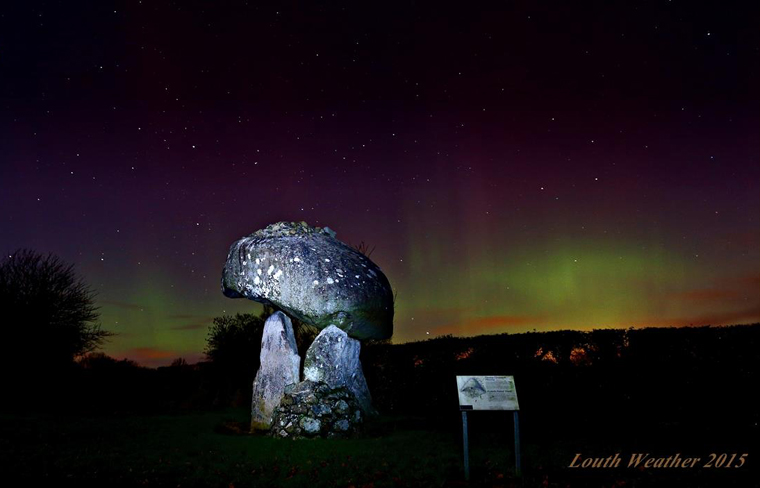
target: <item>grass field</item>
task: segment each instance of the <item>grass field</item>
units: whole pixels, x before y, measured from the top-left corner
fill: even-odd
[[[0,421],[2,437],[0,453],[5,475],[13,479],[72,485],[93,484],[160,486],[293,486],[442,486],[447,480],[460,478],[461,464],[457,443],[449,435],[428,431],[394,430],[393,422],[381,422],[379,428],[385,430],[382,436],[343,440],[286,440],[236,433],[236,427],[247,424],[248,414],[245,410],[227,410],[222,412],[158,416],[65,417],[5,415]]]
[[[58,416],[37,414],[0,416],[0,452],[3,478],[17,482],[11,487],[31,483],[42,486],[100,486],[239,487],[268,486],[303,487],[465,486],[461,453],[461,432],[454,416],[444,430],[429,420],[409,418],[382,418],[376,421],[362,438],[342,440],[300,440],[276,439],[242,432],[249,419],[245,409],[229,409],[224,411],[165,415]],[[524,476],[520,479],[514,478],[510,428],[499,433],[473,435],[471,455],[472,473],[470,486],[533,486],[550,487],[607,486],[611,487],[652,486],[755,486],[745,484],[751,471],[689,472],[619,470],[614,472],[572,471],[565,468],[577,450],[604,453],[624,449],[600,438],[595,441],[573,437],[569,440],[536,442],[530,439],[523,444]]]

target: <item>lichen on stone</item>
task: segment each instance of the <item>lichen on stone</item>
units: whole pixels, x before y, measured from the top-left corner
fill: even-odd
[[[333,323],[357,339],[390,338],[393,328],[393,298],[390,283],[380,269],[360,252],[335,238],[335,233],[328,228],[311,227],[304,222],[278,222],[238,240],[231,246],[222,277],[222,292],[230,298],[246,298],[279,308],[300,321],[321,329]]]

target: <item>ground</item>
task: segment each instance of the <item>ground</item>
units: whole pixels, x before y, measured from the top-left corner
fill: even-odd
[[[294,486],[417,486],[439,486],[449,477],[455,477],[461,468],[455,442],[442,434],[430,432],[398,431],[379,437],[351,440],[283,440],[243,434],[235,431],[247,424],[247,412],[243,410],[227,410],[222,412],[158,416],[59,417],[47,415],[5,415],[0,419],[3,472],[12,479],[76,485],[99,483],[151,486]]]
[[[428,419],[382,417],[372,426],[364,438],[345,440],[284,440],[243,433],[249,417],[245,409],[229,409],[224,411],[158,415],[63,416],[32,414],[5,414],[0,417],[0,454],[4,479],[53,486],[120,486],[223,487],[270,486],[301,487],[466,486],[463,476],[460,426],[454,422],[443,430]],[[523,446],[524,478],[516,479],[513,471],[514,459],[509,440],[512,432],[507,427],[502,435],[475,433],[471,438],[472,486],[510,487],[515,486],[573,487],[586,486],[741,486],[741,476],[749,476],[750,471],[710,473],[630,470],[610,472],[572,472],[565,467],[579,448],[588,453],[606,453],[619,448],[602,440],[576,439],[539,442],[527,439]]]

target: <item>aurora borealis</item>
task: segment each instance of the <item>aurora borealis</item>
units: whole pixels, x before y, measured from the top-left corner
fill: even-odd
[[[254,302],[226,299],[220,292],[221,269],[231,242],[280,219],[331,227],[345,243],[366,243],[398,294],[394,341],[402,342],[445,334],[465,335],[540,330],[749,323],[760,321],[760,163],[759,46],[757,6],[658,1],[609,6],[608,2],[504,2],[492,5],[399,4],[370,7],[352,3],[272,4],[128,1],[85,6],[24,2],[0,8],[0,247],[6,253],[22,247],[54,253],[72,264],[97,293],[103,327],[118,334],[104,348],[108,354],[158,366],[178,357],[201,359],[207,327],[215,315],[261,310]]]

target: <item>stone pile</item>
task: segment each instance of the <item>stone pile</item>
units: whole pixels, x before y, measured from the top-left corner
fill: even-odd
[[[287,387],[279,406],[275,410],[272,421],[271,435],[277,437],[303,438],[308,437],[324,437],[329,438],[350,436],[360,430],[364,417],[361,407],[349,390],[343,387],[331,388],[325,383],[306,380],[297,384]]]

